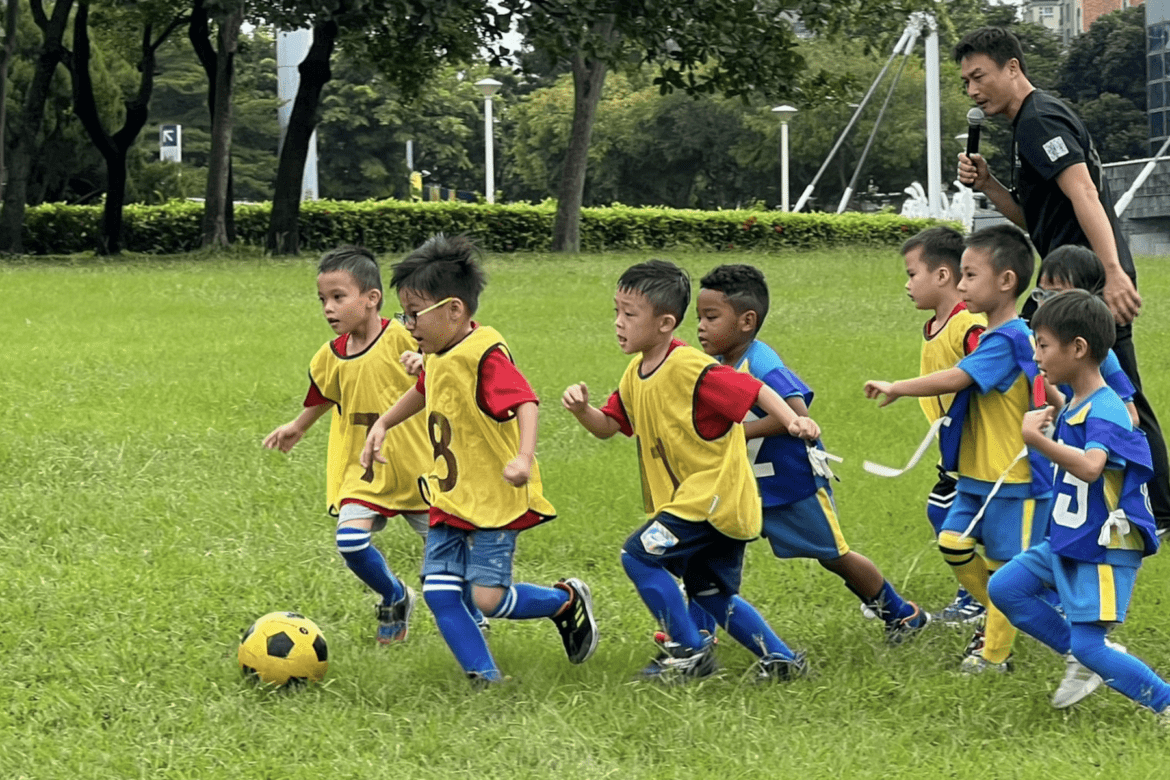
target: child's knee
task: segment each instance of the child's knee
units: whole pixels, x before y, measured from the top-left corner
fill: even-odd
[[[977,543],[975,539],[971,537],[963,538],[958,532],[948,530],[941,532],[938,538],[939,549],[947,563],[953,566],[961,566],[973,560],[976,555],[975,547]]]
[[[486,615],[493,615],[508,589],[497,586],[488,586],[472,585],[472,598],[475,605],[478,609]]]

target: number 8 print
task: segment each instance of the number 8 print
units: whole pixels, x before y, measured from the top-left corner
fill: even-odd
[[[447,470],[447,476],[438,479],[438,484],[441,491],[448,492],[454,487],[458,478],[458,467],[455,455],[450,448],[452,433],[450,422],[443,415],[432,411],[428,416],[428,432],[433,448],[433,456],[436,460],[442,458],[445,462]]]

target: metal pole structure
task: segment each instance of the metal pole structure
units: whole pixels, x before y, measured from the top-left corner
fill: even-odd
[[[791,118],[799,111],[795,108],[787,105],[773,107],[772,112],[778,117],[781,123],[780,140],[781,186],[781,211],[789,212],[789,145],[788,124]]]
[[[818,181],[858,120],[869,100],[880,82],[885,75],[895,57],[901,52],[911,33],[911,26],[908,24],[892,53],[856,109],[853,115],[840,135],[812,181],[806,188],[797,202],[793,210],[799,213],[810,198]]]
[[[941,129],[940,59],[938,26],[936,18],[932,15],[924,13],[915,14],[926,31],[925,42],[926,129],[927,161],[927,188],[929,215],[934,218],[943,217],[942,200]]]
[[[280,131],[280,147],[283,145],[299,84],[299,66],[311,48],[313,32],[310,28],[293,31],[277,31],[276,46],[278,77],[278,120]],[[315,129],[310,138],[308,153],[303,171],[301,196],[301,200],[316,200],[318,196],[318,175],[317,134]]]
[[[1158,162],[1164,158],[1170,145],[1170,138],[1167,138],[1153,158],[1145,165],[1131,186],[1116,203],[1114,208],[1116,216],[1121,216],[1132,200],[1138,190],[1153,171]]]
[[[484,130],[485,138],[485,194],[488,204],[495,204],[494,187],[494,139],[493,106],[492,96],[502,87],[502,83],[489,77],[476,82],[476,86],[480,89],[485,98],[485,126]]]

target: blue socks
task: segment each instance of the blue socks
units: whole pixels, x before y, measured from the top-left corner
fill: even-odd
[[[621,558],[623,566],[642,599],[654,617],[675,642],[698,651],[703,645],[703,640],[695,623],[688,615],[688,607],[674,578],[662,568],[649,565],[623,551]]]
[[[1097,624],[1073,623],[1071,627],[1071,652],[1081,663],[1101,676],[1106,684],[1139,704],[1160,713],[1170,705],[1170,686],[1139,659],[1105,644],[1106,628]]]
[[[878,593],[872,598],[866,598],[846,582],[846,586],[868,607],[890,627],[915,614],[915,608],[911,603],[904,600],[887,580],[883,580],[882,586]]]
[[[717,592],[706,594],[699,594],[692,597],[694,603],[698,603],[704,611],[714,616],[734,639],[758,656],[778,655],[790,660],[795,658],[794,654],[767,623],[755,607],[738,595],[730,596]]]
[[[495,611],[489,615],[493,618],[524,619],[552,617],[569,601],[570,595],[568,591],[560,588],[539,586],[527,583],[517,583],[507,589]]]
[[[366,584],[382,597],[383,604],[388,605],[402,599],[405,594],[405,586],[391,572],[384,557],[371,543],[371,532],[355,527],[342,526],[336,529],[336,545],[348,568],[352,571]]]
[[[475,673],[488,680],[500,680],[500,674],[481,631],[467,608],[464,598],[465,584],[463,578],[453,575],[428,575],[425,579],[423,589],[424,599],[432,612],[440,633],[465,673]]]

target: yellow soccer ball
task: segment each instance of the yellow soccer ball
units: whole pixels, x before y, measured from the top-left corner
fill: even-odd
[[[238,650],[238,663],[244,674],[265,683],[279,686],[308,680],[319,681],[324,677],[328,667],[327,643],[318,626],[312,621],[295,612],[272,612],[261,617],[244,632]]]

